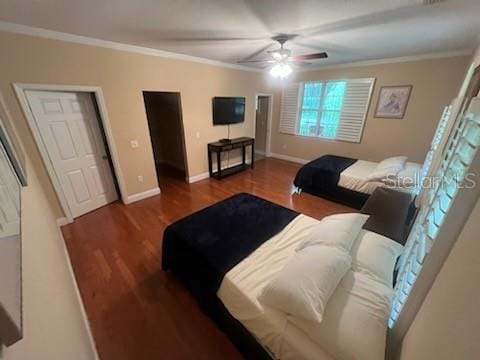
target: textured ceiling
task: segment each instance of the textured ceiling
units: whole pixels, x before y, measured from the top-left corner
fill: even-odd
[[[242,60],[261,59],[266,58],[265,50],[273,50],[279,46],[270,38],[281,33],[297,35],[285,45],[295,54],[328,51],[329,59],[314,61],[315,65],[329,64],[469,49],[474,48],[480,33],[480,0],[450,0],[427,6],[423,5],[421,0],[263,0],[174,0],[81,0],[0,0],[0,20],[57,31],[185,54],[232,63]]]

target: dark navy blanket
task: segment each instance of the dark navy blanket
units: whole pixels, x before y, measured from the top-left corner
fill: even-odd
[[[294,181],[294,185],[303,189],[313,189],[317,188],[322,189],[328,189],[337,186],[341,172],[356,162],[358,160],[350,158],[332,155],[325,155],[304,165],[298,172]]]
[[[294,211],[247,193],[240,193],[188,216],[168,226],[165,230],[163,238],[162,266],[164,270],[170,270],[178,276],[200,301],[207,301],[215,295],[225,274],[267,240],[278,233],[299,214]]]

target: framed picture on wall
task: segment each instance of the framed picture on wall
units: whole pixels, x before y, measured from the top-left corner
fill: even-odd
[[[404,85],[400,86],[384,86],[380,88],[379,95],[375,112],[375,118],[388,118],[403,119],[405,114],[406,108],[407,107],[411,91],[413,86],[411,85]]]

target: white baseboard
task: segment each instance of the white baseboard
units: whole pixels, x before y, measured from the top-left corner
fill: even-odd
[[[84,303],[82,299],[74,273],[70,258],[62,231],[59,226],[58,231],[60,239],[62,243],[63,248],[67,263],[69,275],[71,276],[75,290],[75,294],[79,304],[82,319],[84,323],[87,333],[87,335],[92,352],[94,360],[100,360],[98,353],[95,341],[93,337],[89,320],[85,310]],[[57,219],[57,224],[62,222],[64,218]]]
[[[196,182],[209,178],[209,172],[205,172],[194,176],[189,177],[186,179],[188,183],[192,183]]]
[[[304,164],[308,163],[310,160],[294,157],[291,156],[272,152],[271,154],[270,152],[270,156],[274,158],[280,159],[297,163]]]
[[[60,217],[62,218],[57,218],[56,221],[58,227],[60,227],[68,224],[73,222],[74,221],[70,220],[66,217]]]
[[[259,150],[255,150],[254,153],[262,156],[265,156],[265,151]]]
[[[124,203],[128,204],[142,200],[152,196],[160,194],[160,188],[158,187],[151,189],[144,192],[139,193],[131,195],[128,196],[126,202]]]

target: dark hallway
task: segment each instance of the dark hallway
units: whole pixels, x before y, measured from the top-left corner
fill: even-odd
[[[164,176],[185,179],[187,173],[186,168],[186,161],[184,135],[181,107],[180,93],[172,92],[160,92],[144,91],[143,93],[148,123],[158,179]]]

